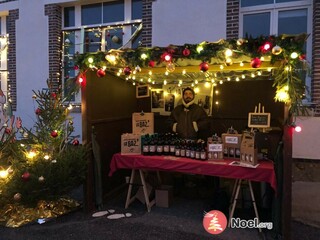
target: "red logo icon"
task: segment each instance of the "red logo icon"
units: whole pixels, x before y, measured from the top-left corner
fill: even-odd
[[[214,235],[222,233],[225,229],[227,225],[227,219],[225,215],[220,211],[216,210],[212,210],[208,212],[207,212],[204,217],[203,220],[203,226],[207,232]]]

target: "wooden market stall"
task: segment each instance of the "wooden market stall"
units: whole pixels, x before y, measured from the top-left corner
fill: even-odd
[[[275,157],[280,146],[281,156],[277,156],[278,204],[278,220],[281,222],[279,232],[286,232],[290,228],[289,224],[291,217],[291,152],[290,117],[298,112],[305,89],[301,74],[305,65],[305,58],[303,54],[303,46],[306,35],[297,36],[262,37],[255,39],[221,40],[217,42],[205,42],[198,44],[187,44],[179,46],[111,50],[107,52],[88,53],[77,56],[77,64],[80,70],[76,80],[81,80],[82,94],[83,143],[95,142],[98,147],[98,153],[90,160],[86,189],[86,203],[88,209],[93,209],[102,202],[101,197],[114,193],[124,182],[124,177],[129,173],[117,172],[112,178],[108,178],[109,167],[112,155],[120,151],[120,134],[132,132],[132,123],[131,118],[133,112],[155,112],[155,132],[164,132],[168,131],[164,123],[169,114],[159,113],[153,106],[152,94],[153,90],[164,89],[171,92],[175,88],[180,89],[184,86],[192,86],[209,85],[211,90],[209,112],[210,128],[206,137],[214,133],[221,134],[227,131],[230,126],[240,131],[248,128],[248,113],[253,112],[256,106],[262,104],[266,112],[270,113],[271,119],[269,132],[273,143],[271,157]],[[147,86],[147,91],[140,97],[137,86]],[[282,145],[278,145],[283,134]],[[101,183],[97,185],[97,180],[101,179]],[[97,203],[97,191],[100,195]],[[99,165],[97,177],[97,164]]]

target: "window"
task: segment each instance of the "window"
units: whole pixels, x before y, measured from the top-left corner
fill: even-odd
[[[260,36],[261,35],[265,35],[263,36],[269,35],[270,31],[270,14],[271,13],[267,12],[265,13],[247,14],[243,16],[243,36],[246,37],[251,37],[255,38]]]
[[[64,9],[64,27],[70,27],[75,26],[75,8],[73,7],[68,7]]]
[[[142,19],[142,0],[132,0],[132,19]]]
[[[115,22],[124,21],[124,1],[117,1],[113,2],[103,3],[103,23],[108,23]]]
[[[78,5],[63,8],[63,44],[63,74],[62,78],[64,86],[64,93],[67,93],[69,89],[69,84],[76,75],[78,70],[74,69],[74,61],[73,57],[75,53],[79,53],[105,51],[112,49],[118,49],[122,47],[130,47],[135,48],[141,46],[141,36],[142,8],[142,0],[114,0],[92,4]],[[73,101],[80,103],[80,96],[75,96]]]
[[[254,0],[241,0],[240,17],[240,26],[239,33],[241,37],[251,36],[253,37],[272,35],[291,34],[312,33],[312,0],[262,0],[258,1]],[[312,49],[311,50],[312,39],[309,37],[305,46],[307,54],[307,61],[311,63]],[[310,89],[311,83],[310,77],[306,77],[306,86]],[[310,99],[309,94],[306,98]]]
[[[81,7],[81,25],[87,25],[98,24],[102,23],[102,5],[100,4],[92,4],[90,5],[85,5]]]

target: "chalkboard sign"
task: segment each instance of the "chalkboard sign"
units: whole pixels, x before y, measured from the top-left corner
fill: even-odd
[[[249,127],[254,128],[269,128],[270,126],[270,113],[249,113],[248,124]]]

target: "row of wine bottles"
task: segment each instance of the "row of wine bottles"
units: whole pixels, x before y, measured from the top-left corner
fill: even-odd
[[[169,155],[173,156],[190,158],[200,160],[206,160],[207,158],[206,142],[202,139],[194,140],[180,138],[177,134],[173,133],[169,133],[159,134],[156,133],[151,135],[147,134],[142,137],[142,151],[143,155]]]

